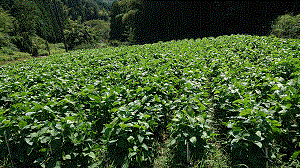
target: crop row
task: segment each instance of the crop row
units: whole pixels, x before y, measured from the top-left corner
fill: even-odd
[[[215,140],[222,142],[222,147],[227,150],[234,164],[245,164],[251,167],[263,167],[267,164],[279,164],[285,161],[299,161],[299,126],[300,120],[299,97],[300,87],[299,71],[300,65],[299,56],[300,48],[297,40],[287,40],[270,37],[236,35],[192,40],[173,41],[162,43],[92,50],[85,50],[7,65],[0,67],[0,149],[0,163],[20,167],[28,166],[55,167],[101,167],[112,164],[117,167],[151,167],[158,156],[158,144],[164,143],[166,135],[169,140],[169,147],[173,154],[173,166],[185,166],[188,143],[192,161],[205,159],[205,154],[212,146],[211,142]]]

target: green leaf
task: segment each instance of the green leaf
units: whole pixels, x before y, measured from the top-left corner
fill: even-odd
[[[71,159],[71,155],[64,155],[63,158],[63,160],[67,160]]]
[[[242,104],[244,101],[242,99],[238,99],[238,100],[233,101],[233,104]]]
[[[96,158],[96,156],[94,152],[91,152],[87,155],[90,157],[94,159]]]
[[[133,118],[121,118],[121,120],[125,122],[131,120]]]
[[[2,124],[8,125],[10,122],[10,120],[6,120],[6,119],[2,121],[4,123]]]
[[[143,142],[142,146],[144,149],[148,151],[149,150],[147,145],[144,143]]]
[[[190,137],[190,142],[193,142],[191,143],[196,144],[197,138],[196,137],[192,137],[191,139]]]
[[[168,147],[171,146],[175,145],[176,143],[176,139],[172,139],[170,143],[169,142]]]
[[[196,104],[198,105],[200,111],[201,110],[206,110],[206,107],[201,103]]]
[[[240,112],[240,116],[244,116],[251,115],[252,109],[245,109]]]
[[[130,136],[127,138],[128,142],[133,143],[135,138],[132,136]]]
[[[31,138],[25,138],[25,142],[31,146],[33,145],[33,141],[32,143]]]
[[[290,104],[290,103],[286,105],[286,108],[289,109],[291,108],[292,104]]]
[[[120,123],[119,125],[124,131],[128,126],[126,124]]]
[[[144,89],[147,91],[150,91],[151,89],[151,87],[147,86],[146,85]]]
[[[76,121],[76,117],[74,116],[67,116],[69,117],[65,117],[65,121],[70,122],[71,120],[71,124],[73,121]]]
[[[295,159],[300,155],[300,151],[297,151],[293,153],[292,158]]]
[[[134,124],[133,127],[137,128],[141,128],[141,126],[137,124]]]
[[[271,122],[272,126],[279,127],[282,125],[279,121],[275,120],[267,120]]]
[[[47,148],[44,148],[40,149],[40,152],[44,152],[42,153],[47,152]]]
[[[18,124],[18,125],[22,130],[27,124],[27,122],[25,121],[20,121]]]
[[[46,106],[44,106],[43,109],[45,109],[47,111],[52,113],[53,112],[50,107]]]
[[[113,128],[113,124],[105,124],[105,127],[108,128]]]
[[[262,148],[262,143],[260,142],[256,142],[253,144],[255,144],[260,148]]]
[[[154,97],[156,102],[161,102],[161,101],[158,95],[154,95]]]
[[[150,118],[151,116],[152,115],[147,115],[147,114],[142,117],[146,118]]]
[[[23,116],[22,118],[25,120],[32,119],[34,119],[30,116]]]
[[[140,143],[142,143],[144,139],[144,137],[142,137],[139,133],[137,136]]]
[[[138,93],[142,91],[144,89],[142,87],[138,86],[138,90],[137,88],[136,93]]]
[[[291,99],[291,97],[289,95],[284,97],[281,99],[285,101],[290,101]]]
[[[137,152],[130,152],[128,155],[129,158],[131,158],[136,155],[137,155]]]

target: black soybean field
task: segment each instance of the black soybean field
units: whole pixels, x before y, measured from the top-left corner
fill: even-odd
[[[211,167],[207,161],[210,152],[221,149],[228,160],[227,167],[280,167],[284,165],[294,167],[299,166],[300,160],[300,87],[300,40],[282,39],[270,36],[232,35],[206,38],[164,42],[151,44],[115,47],[89,50],[81,50],[0,66],[0,167],[133,167],[156,167],[158,159],[163,157],[162,148],[167,151],[169,157],[161,160],[163,167],[186,167],[188,163],[194,167]]]

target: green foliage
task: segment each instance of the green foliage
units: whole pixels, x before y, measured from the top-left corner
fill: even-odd
[[[73,20],[77,20],[80,16],[81,17],[83,21],[96,20],[98,19],[107,21],[108,20],[109,10],[108,12],[109,5],[106,4],[97,0],[62,0],[63,4],[67,6],[68,8],[68,17]]]
[[[110,22],[102,20],[89,20],[91,21],[84,22],[84,25],[88,26],[91,33],[92,34],[95,36],[96,41],[107,41],[109,38],[110,26]]]
[[[125,26],[122,22],[122,17],[121,12],[122,14],[121,8],[118,2],[114,2],[112,5],[111,16],[111,23],[110,28],[111,30],[109,34],[110,34],[110,39],[112,40],[116,40],[125,41],[126,39],[126,38],[123,34],[125,30]]]
[[[66,6],[63,2],[55,0],[34,0],[38,12],[37,13],[36,28],[35,26],[36,32],[36,34],[51,43],[54,43],[63,42],[63,37],[61,32],[60,25],[64,27],[67,23],[68,19],[67,14],[67,10],[68,6]]]
[[[80,45],[90,43],[94,43],[94,36],[89,32],[88,31],[87,27],[81,24],[80,25],[80,20],[76,20],[76,21],[69,20],[69,24],[66,27],[65,31],[64,31],[67,44],[68,49],[71,50]]]
[[[1,47],[3,48],[0,51],[0,65],[1,65],[8,62],[20,60],[31,58],[30,54],[26,53],[20,52],[19,51],[12,48],[5,47]]]
[[[31,54],[32,56],[36,56],[38,55],[38,51],[37,46],[35,46],[32,40],[32,36],[27,32],[24,32],[19,35],[15,36],[13,36],[11,40],[13,44],[17,46],[17,47],[21,52],[25,52]]]
[[[64,31],[68,48],[71,50],[75,49],[94,48],[100,44],[104,45],[107,41],[109,38],[109,23],[102,20],[93,20],[85,22],[82,25],[79,17],[79,20],[74,21],[70,20],[68,22]]]
[[[11,11],[15,11],[12,14],[16,19],[18,23],[18,28],[15,30],[17,35],[24,33],[31,35],[35,33],[36,33],[36,29],[38,17],[38,9],[33,1],[31,1],[16,0],[14,3],[13,7],[9,10]]]
[[[155,136],[153,131],[158,124],[155,120],[156,116],[153,116],[141,113],[142,107],[141,102],[136,101],[128,104],[128,107],[124,106],[119,108],[117,116],[114,119],[110,124],[106,124],[103,133],[104,144],[107,146],[108,155],[107,155],[116,166],[129,167],[149,167],[153,160],[157,155],[154,144],[154,140]]]
[[[239,35],[191,40],[185,40],[135,46],[127,46],[89,50],[80,50],[27,61],[17,64],[4,65],[0,69],[0,145],[0,162],[11,164],[16,167],[89,167],[152,167],[159,156],[160,144],[168,142],[168,149],[170,156],[166,162],[171,167],[187,167],[187,164],[201,163],[205,166],[210,158],[209,151],[215,148],[214,144],[219,144],[229,156],[231,166],[244,165],[251,167],[264,167],[268,161],[269,166],[294,165],[299,162],[299,74],[300,66],[298,40]],[[190,151],[190,163],[186,159]]]
[[[36,46],[37,42],[32,40],[36,37],[37,29],[37,27],[39,19],[39,9],[33,1],[22,1],[16,0],[18,1],[14,1],[10,8],[8,12],[9,12],[15,17],[12,17],[4,12],[3,14],[1,11],[2,20],[6,22],[6,24],[0,24],[3,25],[3,30],[6,34],[5,33],[6,39],[5,46],[9,47],[10,48],[17,47],[19,51],[29,53],[34,56],[36,56],[39,54],[38,51],[40,46]]]
[[[0,29],[1,33],[0,38],[0,47],[12,43],[20,50],[18,51],[30,53],[32,56],[45,55],[49,54],[48,42],[53,43],[63,42],[63,35],[61,31],[61,26],[67,29],[66,34],[70,49],[79,48],[83,48],[86,46],[91,46],[95,47],[94,42],[95,39],[103,43],[108,37],[108,24],[109,6],[101,2],[92,0],[63,1],[57,0],[18,0],[14,1],[4,0],[0,4],[7,12],[4,12],[1,7],[0,18]],[[82,23],[82,21],[87,21],[99,19],[106,21],[100,23],[91,30]],[[72,21],[81,18],[80,22]],[[9,36],[9,38],[3,38],[3,36]],[[6,34],[2,34],[3,30]],[[70,17],[74,20],[69,20]]]
[[[13,24],[15,20],[15,18],[11,16],[8,12],[5,12],[1,7],[0,9],[0,32],[11,32],[13,28],[14,25]]]
[[[0,64],[4,63],[3,62],[19,60],[17,59],[22,58],[26,58],[30,57],[29,54],[25,53],[21,53],[17,46],[13,43],[14,37],[11,36],[11,34],[14,34],[15,29],[17,25],[16,20],[16,18],[12,16],[6,11],[4,11],[0,6]]]
[[[121,0],[121,1],[113,3],[111,15],[111,33],[110,35],[112,40],[116,40],[115,39],[129,42],[129,44],[137,44],[138,40],[138,39],[135,34],[135,31],[138,26],[139,13],[142,8],[143,4],[143,1],[135,0]]]
[[[0,49],[7,46],[11,45],[10,38],[10,36],[6,33],[4,33],[0,32]]]
[[[300,15],[294,16],[287,14],[278,17],[275,23],[272,27],[272,34],[278,37],[283,38],[292,38],[296,39],[300,37]]]
[[[190,108],[188,111],[184,111],[181,113],[176,114],[172,120],[172,123],[168,125],[170,129],[171,133],[172,140],[169,144],[169,146],[173,155],[170,165],[177,167],[186,167],[186,160],[188,149],[191,154],[190,158],[191,157],[193,161],[201,160],[205,158],[205,154],[209,148],[207,141],[211,136],[209,123],[206,121],[209,121],[205,115],[198,115],[198,116],[194,114],[193,109]],[[194,106],[197,110],[200,107]],[[189,148],[186,147],[189,146]]]
[[[5,12],[1,7],[0,10],[0,49],[4,47],[12,47],[13,44],[11,43],[10,38],[11,38],[8,33],[11,33],[13,30],[15,19],[15,18],[11,16],[8,12]]]

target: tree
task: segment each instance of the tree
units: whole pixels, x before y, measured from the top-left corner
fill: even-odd
[[[116,39],[121,41],[125,41],[125,40],[133,44],[139,43],[139,39],[137,35],[136,37],[136,31],[141,25],[140,18],[143,7],[144,2],[141,0],[122,0],[118,2],[114,2],[112,6],[111,17],[111,31],[110,36],[112,40]]]
[[[18,28],[16,33],[18,34],[27,33],[30,35],[34,34],[36,31],[36,27],[38,16],[37,12],[38,12],[34,2],[30,1],[22,0],[15,0],[13,5],[10,11],[14,17],[15,17],[18,22],[19,27]]]
[[[3,32],[8,33],[13,31],[14,25],[13,25],[15,21],[15,18],[10,15],[7,11],[4,11],[0,6],[0,32]]]
[[[15,18],[11,16],[8,12],[4,11],[0,6],[0,50],[3,47],[10,45],[11,45],[9,33],[13,32],[14,26]]]
[[[118,2],[115,1],[112,5],[111,16],[110,14],[111,19],[111,23],[110,27],[111,27],[110,35],[110,39],[112,40],[116,40],[125,41],[124,30],[125,32],[125,26],[122,22],[122,13],[121,8]]]
[[[121,40],[123,39],[122,34],[124,34],[128,37],[133,38],[135,43],[139,44],[188,38],[198,38],[210,36],[215,36],[235,34],[268,35],[270,33],[272,21],[276,19],[279,16],[291,12],[299,12],[299,2],[262,2],[240,1],[227,1],[223,2],[211,1],[207,2],[193,1],[173,1],[121,0],[113,5],[111,19],[111,38]],[[122,17],[122,22],[120,21],[120,17]]]

